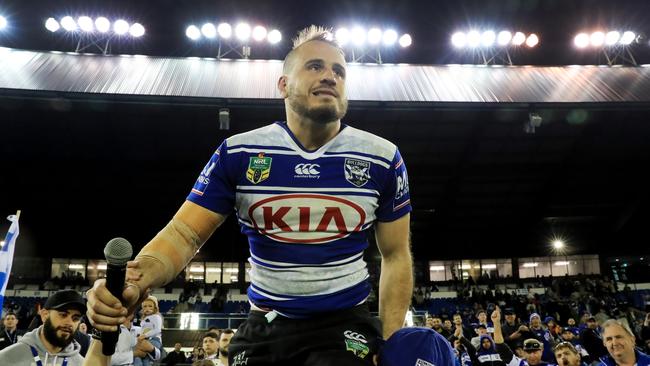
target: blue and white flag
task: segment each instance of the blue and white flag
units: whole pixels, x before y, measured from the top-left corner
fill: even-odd
[[[19,230],[18,215],[10,215],[7,219],[11,221],[11,225],[0,249],[0,311],[2,308],[4,301],[5,292],[11,271],[16,240],[19,234]]]

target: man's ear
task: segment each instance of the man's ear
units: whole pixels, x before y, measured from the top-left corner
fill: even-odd
[[[45,322],[49,317],[49,310],[45,309],[41,309],[40,311],[39,309],[39,314],[42,322]]]
[[[282,98],[285,99],[288,97],[287,81],[287,77],[288,76],[284,75],[279,78],[277,85],[278,89],[280,92]]]

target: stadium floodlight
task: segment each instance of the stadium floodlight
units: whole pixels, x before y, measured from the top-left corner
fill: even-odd
[[[605,39],[605,35],[604,33],[600,31],[596,31],[591,34],[590,39],[590,44],[594,47],[601,47],[604,43]]]
[[[107,18],[103,17],[99,17],[95,19],[95,28],[101,33],[105,33],[109,31],[110,29],[110,22]]]
[[[574,41],[575,46],[578,48],[585,48],[589,45],[590,39],[589,40],[589,35],[585,33],[579,33],[579,34],[575,36]]]
[[[335,34],[335,38],[339,45],[343,46],[347,44],[350,40],[350,33],[347,28],[339,28],[336,32]]]
[[[361,46],[365,43],[366,39],[366,34],[365,30],[361,27],[357,26],[352,29],[351,34],[351,40],[353,44],[357,46]]]
[[[138,38],[144,35],[145,33],[145,28],[139,23],[136,23],[132,24],[129,30],[129,32],[133,37]]]
[[[479,46],[481,41],[481,35],[478,31],[474,30],[471,30],[467,35],[467,45],[471,48],[475,48]]]
[[[186,36],[192,40],[196,41],[197,40],[201,37],[201,31],[195,25],[191,25],[187,27],[186,32]]]
[[[228,23],[220,23],[217,28],[217,31],[220,37],[224,39],[229,39],[232,35],[232,28],[230,24]]]
[[[605,39],[605,45],[610,46],[612,46],[619,42],[620,37],[620,33],[617,31],[610,31],[606,34]]]
[[[382,39],[382,33],[381,29],[377,28],[372,28],[368,31],[367,40],[368,38],[368,43],[372,45],[376,45],[380,43]]]
[[[457,32],[452,35],[451,40],[453,46],[457,48],[462,48],[466,46],[467,42],[467,37],[465,33],[463,32]]]
[[[66,16],[61,19],[60,23],[63,28],[67,31],[71,32],[77,30],[77,25],[73,18],[70,16]]]
[[[7,19],[4,16],[0,15],[0,30],[2,30],[7,27],[8,23]]]
[[[506,46],[510,43],[512,39],[512,35],[511,32],[504,30],[505,31],[500,31],[497,37],[497,44],[500,46]]]
[[[264,27],[259,25],[254,27],[252,32],[252,36],[254,40],[260,42],[267,38],[267,29]]]
[[[516,46],[521,46],[526,40],[526,35],[522,32],[516,32],[514,36],[512,38],[512,44]]]
[[[282,38],[281,32],[279,30],[275,29],[273,30],[272,30],[268,33],[267,38],[270,44],[276,44],[280,42]]]
[[[203,36],[209,39],[214,39],[217,35],[217,30],[215,26],[211,23],[204,23],[201,28],[201,32]]]
[[[59,30],[60,28],[60,23],[53,18],[51,17],[46,20],[45,25],[46,29],[50,31],[51,32],[55,32]]]
[[[130,31],[129,30],[130,28],[129,23],[122,19],[120,19],[115,22],[113,26],[114,32],[118,35],[123,35]]]
[[[529,35],[526,40],[526,45],[531,48],[535,47],[539,42],[539,37],[535,34],[533,33]]]
[[[251,30],[250,26],[246,23],[240,23],[236,26],[235,30],[235,34],[237,38],[241,41],[245,41],[249,39],[251,35]]]
[[[620,44],[625,45],[630,45],[636,39],[636,35],[634,32],[630,31],[625,31],[621,37],[620,41]]]
[[[398,35],[396,31],[392,29],[389,29],[383,32],[383,44],[387,46],[391,46],[394,45],[398,38]]]
[[[496,35],[494,31],[490,30],[486,31],[484,31],[481,36],[481,42],[482,46],[487,47],[492,47],[494,44],[496,39]]]
[[[559,250],[564,248],[565,246],[565,245],[564,241],[560,240],[561,239],[557,239],[552,242],[552,244],[554,249]]]
[[[402,48],[404,48],[408,47],[412,45],[412,39],[410,35],[408,34],[403,34],[399,39],[399,43]]]
[[[77,19],[77,23],[80,29],[85,32],[89,33],[94,31],[94,26],[93,21],[90,17],[86,16],[82,16]]]

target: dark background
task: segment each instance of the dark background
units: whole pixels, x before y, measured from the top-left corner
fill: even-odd
[[[550,254],[550,240],[561,237],[569,244],[568,254],[632,255],[648,253],[648,168],[650,164],[650,106],[645,104],[564,104],[536,106],[544,121],[534,135],[523,132],[531,106],[511,104],[437,104],[397,106],[352,102],[345,122],[387,138],[399,146],[409,171],[413,206],[412,225],[414,252],[419,259],[516,257]],[[0,213],[9,214],[22,209],[20,242],[16,256],[100,258],[106,241],[121,235],[140,248],[164,226],[183,201],[214,149],[226,137],[285,118],[281,101],[264,102],[77,95],[1,92],[0,101]],[[114,45],[113,52],[171,56],[214,56],[214,46],[192,43],[183,35],[187,24],[245,19],[281,29],[284,39],[280,46],[253,48],[253,58],[283,58],[291,34],[308,24],[389,24],[414,36],[413,47],[384,54],[385,61],[430,64],[471,62],[471,58],[452,50],[448,40],[453,31],[487,23],[540,34],[540,47],[517,53],[515,63],[541,65],[591,64],[600,62],[596,52],[576,52],[571,45],[576,31],[594,29],[593,24],[648,32],[650,1],[501,1],[398,2],[340,1],[313,3],[269,1],[132,1],[0,2],[0,12],[8,14],[13,28],[1,36],[0,45],[16,48],[71,51],[76,43],[46,31],[42,24],[47,17],[74,14],[121,16],[143,23],[148,33],[142,40]],[[201,259],[244,260],[248,248],[234,220],[230,219],[201,250]],[[219,131],[218,110],[223,106],[231,109],[231,130]],[[640,63],[650,63],[646,39],[633,49]],[[0,232],[6,231],[7,221],[1,223]]]

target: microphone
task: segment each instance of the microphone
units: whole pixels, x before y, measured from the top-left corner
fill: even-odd
[[[104,250],[104,254],[107,262],[106,279],[106,286],[110,293],[121,301],[125,282],[126,264],[131,258],[133,253],[131,244],[125,238],[114,238],[107,243]],[[102,332],[101,336],[102,346],[102,353],[106,356],[110,356],[114,354],[120,331],[119,325],[116,332]]]

